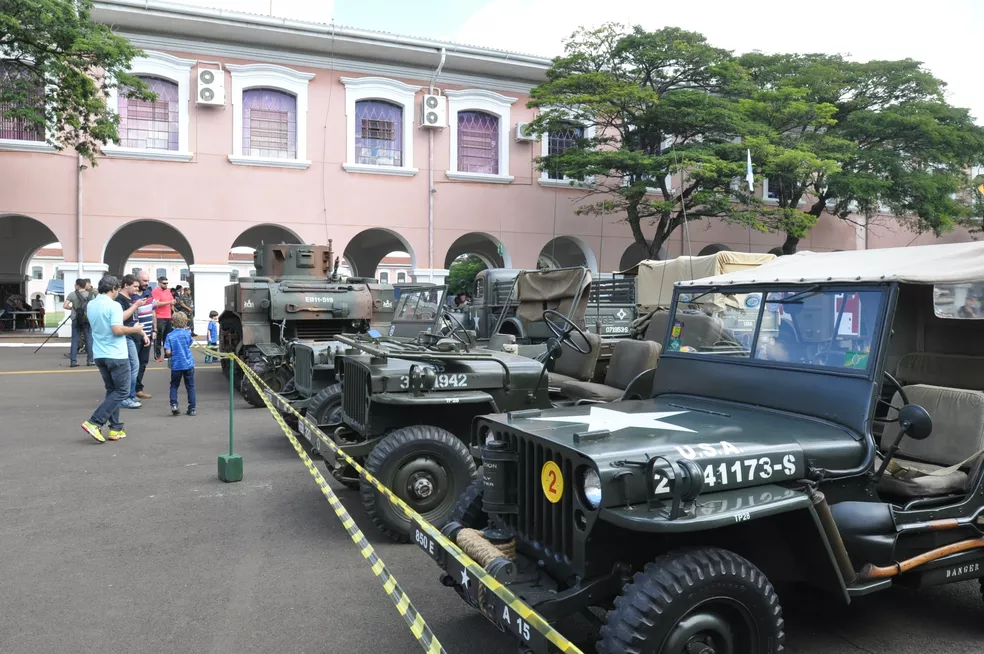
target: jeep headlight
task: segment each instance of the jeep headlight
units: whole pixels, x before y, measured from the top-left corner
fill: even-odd
[[[597,471],[592,468],[587,468],[583,474],[582,481],[582,488],[583,496],[587,503],[592,509],[596,509],[600,506],[602,498],[602,490],[600,477]]]

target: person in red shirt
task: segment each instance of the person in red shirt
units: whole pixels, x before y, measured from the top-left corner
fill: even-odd
[[[157,323],[157,336],[154,343],[155,360],[162,363],[162,345],[171,330],[172,307],[175,303],[174,297],[168,287],[168,281],[166,277],[160,277],[158,281],[158,285],[152,292]]]

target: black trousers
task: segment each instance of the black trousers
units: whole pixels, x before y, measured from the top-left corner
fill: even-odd
[[[154,343],[155,358],[158,359],[162,358],[162,349],[164,341],[171,330],[171,320],[158,318],[157,320],[158,332],[158,336]]]
[[[136,381],[135,392],[142,392],[144,388],[143,381],[144,374],[149,361],[151,349],[151,345],[144,345],[142,339],[137,345],[138,358],[139,364],[139,369]]]

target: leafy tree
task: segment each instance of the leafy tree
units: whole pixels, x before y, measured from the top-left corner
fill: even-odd
[[[455,296],[463,293],[471,294],[473,290],[475,279],[478,273],[487,268],[487,266],[483,260],[472,254],[456,258],[449,268],[449,273],[447,278],[448,292]]]
[[[967,110],[948,105],[943,96],[945,85],[914,60],[853,62],[836,55],[747,53],[738,59],[754,88],[747,91],[741,107],[750,120],[767,124],[769,129],[751,140],[754,155],[777,198],[777,208],[762,210],[775,216],[770,221],[787,234],[782,251],[792,253],[810,224],[826,212],[848,222],[860,214],[870,218],[888,208],[902,224],[915,231],[940,234],[969,219],[977,211],[969,168],[984,161],[984,130],[974,124]]]
[[[774,214],[758,210],[759,201],[738,180],[745,177],[746,149],[741,138],[756,130],[734,89],[744,75],[727,51],[710,46],[702,35],[671,27],[648,33],[638,26],[629,31],[613,23],[596,30],[579,30],[566,42],[565,55],[556,59],[547,74],[547,81],[532,90],[529,106],[542,109],[529,128],[546,139],[551,131],[575,135],[569,148],[538,159],[540,167],[558,176],[590,181],[588,195],[576,210],[580,215],[620,215],[630,227],[635,242],[645,247],[653,259],[674,231],[690,220],[716,219],[743,224],[762,230],[770,229]]]
[[[110,27],[92,22],[92,0],[0,0],[0,119],[25,124],[28,131],[52,135],[48,142],[59,148],[72,147],[95,166],[95,157],[105,143],[118,141],[118,117],[107,105],[108,91],[115,87],[128,97],[153,101],[156,97],[141,80],[127,72],[133,59],[143,54],[125,39],[113,34]]]

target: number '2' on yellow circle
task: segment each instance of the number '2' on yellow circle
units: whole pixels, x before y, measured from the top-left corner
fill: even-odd
[[[547,461],[543,466],[541,470],[541,484],[545,497],[552,503],[556,503],[560,501],[563,495],[564,487],[564,479],[559,466],[554,461]]]

